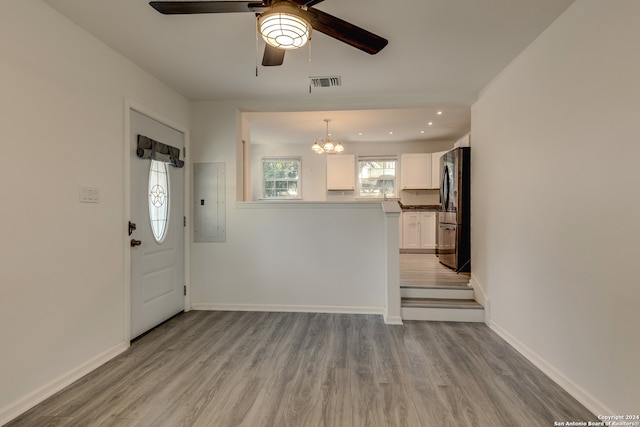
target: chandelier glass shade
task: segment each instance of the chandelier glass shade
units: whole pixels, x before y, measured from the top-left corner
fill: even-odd
[[[302,17],[296,6],[287,2],[282,2],[260,15],[257,23],[259,31],[266,43],[274,47],[281,49],[296,49],[305,45],[310,38],[312,27],[310,23]]]
[[[328,129],[328,125],[331,119],[323,119],[326,123],[326,137],[323,139],[319,138],[311,147],[312,151],[318,154],[326,153],[330,154],[343,152],[344,148],[342,144],[338,141],[332,141]]]

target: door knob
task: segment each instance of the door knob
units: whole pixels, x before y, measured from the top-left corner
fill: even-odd
[[[141,242],[143,241],[135,239],[131,239],[130,244],[131,247],[139,246],[143,243]]]

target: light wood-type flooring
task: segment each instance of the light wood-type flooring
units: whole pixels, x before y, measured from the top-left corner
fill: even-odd
[[[411,426],[444,427],[449,426],[528,427],[553,426],[555,421],[598,421],[591,413],[508,345],[485,325],[476,323],[409,322],[402,326],[385,325],[380,315],[192,311],[177,316],[134,342],[130,349],[13,421],[7,426],[217,426],[283,427],[288,426]]]
[[[406,253],[400,253],[400,286],[420,287],[441,286],[454,286],[467,287],[470,279],[470,273],[457,273],[453,270],[439,263],[438,257],[434,254]]]

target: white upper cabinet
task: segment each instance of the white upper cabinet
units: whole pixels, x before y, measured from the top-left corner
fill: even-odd
[[[470,134],[467,134],[458,140],[454,145],[454,147],[470,147]]]
[[[412,153],[410,154],[403,154],[401,157],[401,188],[404,190],[432,189],[432,158],[431,153]]]
[[[330,154],[326,156],[327,164],[327,190],[343,190],[350,191],[355,190],[355,156],[347,154]]]

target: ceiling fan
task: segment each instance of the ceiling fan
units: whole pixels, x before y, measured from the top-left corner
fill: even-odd
[[[388,44],[388,40],[343,20],[316,9],[312,7],[324,0],[263,0],[261,1],[151,1],[149,4],[160,13],[170,15],[183,14],[254,12],[256,14],[258,29],[266,43],[262,62],[262,66],[277,66],[283,64],[285,51],[302,47],[310,37],[312,29],[320,32],[372,55],[377,53]]]

